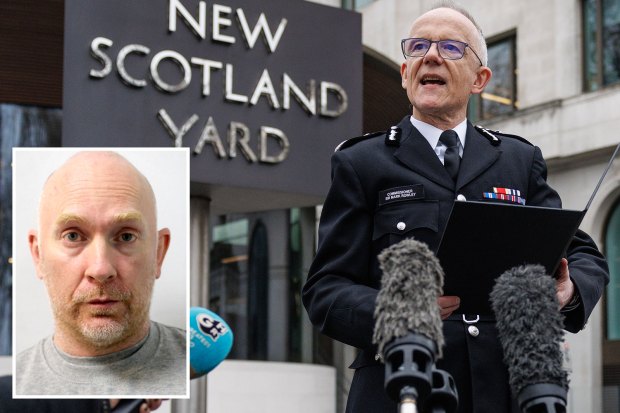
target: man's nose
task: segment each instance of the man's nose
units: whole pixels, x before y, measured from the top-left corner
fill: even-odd
[[[110,281],[115,278],[117,274],[113,258],[113,253],[111,245],[104,238],[94,238],[88,247],[87,259],[88,261],[85,276],[94,281],[101,283],[105,283]]]
[[[438,43],[432,43],[424,56],[424,62],[428,62],[432,61],[435,62],[442,62],[444,57],[440,56]]]

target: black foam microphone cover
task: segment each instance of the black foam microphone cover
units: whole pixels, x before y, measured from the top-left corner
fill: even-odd
[[[568,387],[568,376],[563,367],[563,355],[561,349],[563,337],[563,320],[556,294],[555,280],[545,273],[545,269],[539,265],[529,265],[512,268],[498,278],[490,296],[492,307],[496,317],[499,337],[504,353],[504,361],[508,367],[510,384],[513,392],[517,397],[521,411],[529,413],[564,413],[566,409],[566,398]]]
[[[437,258],[426,244],[412,239],[406,239],[383,250],[378,257],[380,267],[383,273],[381,283],[381,288],[378,294],[374,313],[375,323],[373,341],[378,347],[378,351],[381,355],[385,345],[396,338],[405,336],[411,332],[415,332],[423,335],[437,344],[439,355],[444,342],[440,312],[437,303],[437,297],[442,295],[443,277],[443,271]]]
[[[441,355],[441,348],[444,342],[442,326],[437,297],[442,294],[443,272],[438,260],[425,244],[412,239],[406,239],[385,249],[378,256],[380,268],[383,272],[381,287],[376,300],[373,342],[377,345],[379,354],[383,357],[386,367],[386,375],[385,384],[388,395],[397,402],[409,399],[422,401],[431,391],[435,358]]]

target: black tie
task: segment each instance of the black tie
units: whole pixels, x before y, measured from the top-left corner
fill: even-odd
[[[445,130],[440,136],[439,141],[447,147],[444,157],[444,165],[449,174],[455,182],[457,177],[460,163],[459,149],[458,144],[458,134],[453,130]]]

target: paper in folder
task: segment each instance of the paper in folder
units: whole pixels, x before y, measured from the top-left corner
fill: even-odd
[[[458,312],[466,314],[492,314],[489,300],[489,296],[497,277],[510,268],[526,264],[540,264],[545,267],[547,274],[553,275],[589,207],[615,156],[620,148],[620,143],[616,148],[587,205],[583,211],[496,203],[455,201],[438,249],[437,255],[445,272],[444,295],[455,295],[460,297],[461,301]]]

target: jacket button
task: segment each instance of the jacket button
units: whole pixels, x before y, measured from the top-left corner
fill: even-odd
[[[468,327],[468,333],[473,337],[477,337],[479,334],[479,329],[475,326],[472,325]]]
[[[406,226],[406,224],[405,223],[401,221],[402,222],[398,222],[396,226],[398,230],[402,231],[405,230]]]
[[[458,201],[466,201],[466,197],[462,194],[458,194],[457,198],[455,199]]]

